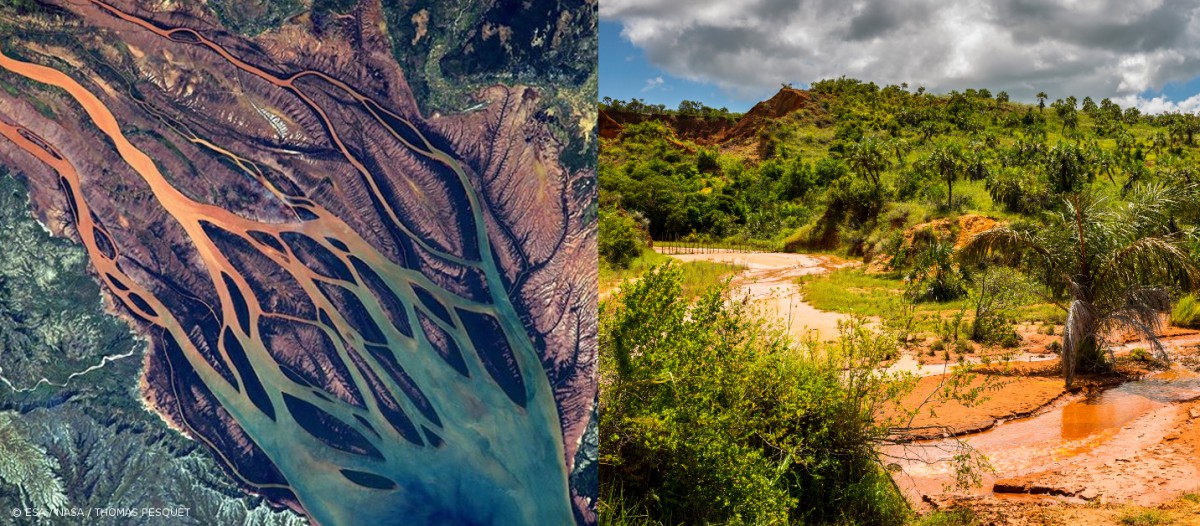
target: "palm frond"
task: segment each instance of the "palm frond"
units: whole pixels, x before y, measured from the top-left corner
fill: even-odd
[[[1127,196],[1128,203],[1121,211],[1121,223],[1130,227],[1136,234],[1149,235],[1165,233],[1165,227],[1171,223],[1170,219],[1182,211],[1193,200],[1188,197],[1194,194],[1195,188],[1191,185],[1172,185],[1161,182],[1137,184]]]
[[[1118,297],[1124,290],[1140,285],[1148,284],[1159,285],[1175,285],[1191,290],[1200,284],[1200,271],[1179,242],[1178,236],[1170,235],[1159,235],[1137,239],[1125,246],[1107,255],[1096,274],[1095,281],[1097,286],[1113,293],[1107,296]]]
[[[1155,357],[1164,361],[1169,361],[1169,357],[1158,336],[1161,332],[1162,326],[1161,317],[1157,315],[1147,318],[1141,313],[1124,310],[1110,313],[1101,326],[1112,328],[1120,328],[1133,329],[1151,344]]]
[[[1040,258],[1049,258],[1049,253],[1035,237],[1027,232],[1005,225],[995,227],[978,233],[971,237],[959,251],[959,256],[965,263],[980,263],[990,258],[999,257],[1005,259],[1006,264],[1015,264],[1025,256],[1031,255]]]

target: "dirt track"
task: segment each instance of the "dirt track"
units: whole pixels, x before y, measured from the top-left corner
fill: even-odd
[[[780,321],[796,337],[803,338],[815,335],[821,342],[836,338],[838,333],[838,322],[848,317],[843,314],[819,310],[804,302],[796,278],[806,275],[825,273],[837,268],[856,265],[833,256],[780,253],[760,253],[727,252],[699,254],[669,254],[680,261],[703,261],[727,263],[745,266],[746,270],[736,275],[732,282],[734,298],[747,298],[764,309],[765,314]]]

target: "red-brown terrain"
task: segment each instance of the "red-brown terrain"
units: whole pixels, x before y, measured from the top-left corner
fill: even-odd
[[[393,57],[378,3],[365,2],[347,15],[319,25],[290,24],[252,39],[234,35],[197,7],[165,11],[156,3],[82,1],[62,2],[34,13],[0,12],[28,30],[5,37],[0,63],[0,162],[18,172],[30,190],[36,213],[51,231],[83,243],[114,308],[151,340],[141,386],[144,399],[171,424],[204,444],[244,488],[306,514],[316,523],[553,522],[591,520],[591,499],[570,478],[595,397],[595,229],[585,212],[595,193],[592,173],[566,171],[559,160],[561,145],[538,119],[539,93],[523,87],[498,86],[477,93],[484,109],[464,115],[422,116]]]
[[[758,103],[736,120],[683,115],[653,115],[621,111],[600,111],[599,134],[604,139],[615,139],[627,125],[655,120],[663,123],[673,130],[677,139],[691,141],[700,145],[728,148],[748,148],[752,151],[758,151],[763,138],[761,131],[774,120],[781,119],[804,109],[815,115],[824,115],[825,111],[820,102],[820,95],[809,91],[785,88],[771,98]]]

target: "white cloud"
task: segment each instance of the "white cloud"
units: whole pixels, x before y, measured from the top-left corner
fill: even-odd
[[[1160,96],[1147,99],[1136,95],[1118,97],[1111,99],[1122,107],[1136,107],[1144,113],[1168,113],[1172,112],[1189,113],[1195,113],[1200,112],[1200,93],[1179,101],[1173,101]]]
[[[676,77],[714,82],[731,95],[754,99],[769,95],[782,83],[806,84],[819,79],[845,75],[884,84],[905,82],[937,92],[974,87],[1008,91],[1016,100],[1032,101],[1037,91],[1046,91],[1053,99],[1070,95],[1126,100],[1148,109],[1167,106],[1188,107],[1188,102],[1144,100],[1136,94],[1161,88],[1169,81],[1185,81],[1200,75],[1200,0],[1103,0],[1084,2],[1073,0],[969,0],[950,2],[931,0],[694,0],[684,5],[674,0],[605,0],[599,3],[602,18],[621,22],[623,36],[645,51],[648,60]]]
[[[663,86],[664,80],[662,76],[660,76],[651,79],[647,79],[645,86],[640,90],[643,92],[647,92]]]

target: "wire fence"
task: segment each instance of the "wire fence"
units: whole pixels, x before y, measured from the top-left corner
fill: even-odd
[[[759,240],[721,240],[701,238],[690,236],[683,237],[679,236],[673,236],[669,239],[653,241],[653,247],[662,254],[709,254],[734,252],[739,253],[752,253],[775,252],[779,249],[773,243]]]

